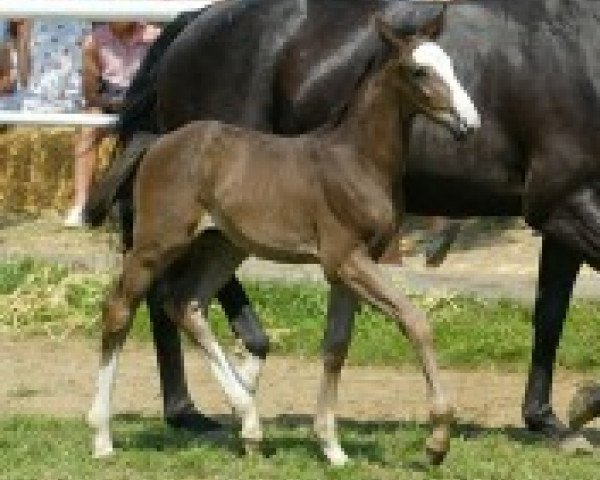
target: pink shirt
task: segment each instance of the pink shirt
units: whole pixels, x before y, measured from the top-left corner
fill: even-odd
[[[106,23],[94,28],[87,41],[96,44],[99,52],[101,75],[103,80],[112,85],[124,88],[128,87],[142,60],[148,48],[154,41],[160,33],[160,29],[153,25],[139,24],[132,36],[125,40],[115,37]]]

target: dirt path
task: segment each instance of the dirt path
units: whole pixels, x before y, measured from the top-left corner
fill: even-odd
[[[58,342],[37,339],[15,340],[0,337],[0,403],[3,415],[36,413],[64,417],[82,417],[90,405],[97,365],[97,344],[91,341],[77,340]],[[339,416],[359,420],[426,420],[422,375],[410,369],[350,367],[343,372]],[[453,393],[461,421],[477,423],[486,426],[520,425],[520,405],[525,375],[488,369],[468,372],[445,371],[444,376]],[[260,408],[264,417],[272,417],[286,413],[312,415],[320,369],[319,362],[288,358],[269,358],[260,389]],[[115,411],[151,415],[161,414],[161,403],[154,354],[150,346],[133,343],[128,344],[122,357],[114,403]],[[193,396],[205,411],[214,414],[228,414],[230,410],[199,354],[189,349],[186,355],[187,368]],[[576,384],[590,376],[559,371],[554,396],[559,413],[563,415]]]
[[[541,240],[519,221],[510,219],[503,222],[473,219],[464,221],[463,228],[443,265],[439,268],[425,268],[424,263],[421,242],[425,234],[417,220],[413,220],[407,237],[407,243],[414,245],[406,254],[402,268],[388,267],[389,273],[398,281],[414,291],[433,291],[470,292],[486,297],[498,297],[515,298],[529,302],[533,300],[536,286],[537,262]],[[49,214],[40,218],[30,219],[20,217],[0,216],[0,259],[13,259],[29,256],[62,263],[77,270],[97,272],[113,271],[120,262],[118,235],[96,230],[76,229],[67,229],[62,226],[60,217],[56,214]],[[280,280],[323,280],[320,268],[315,265],[287,265],[250,259],[242,265],[240,272],[241,278]],[[578,279],[575,296],[597,298],[600,291],[600,277],[585,267]]]

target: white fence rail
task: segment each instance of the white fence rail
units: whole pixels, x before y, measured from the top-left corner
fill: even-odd
[[[11,18],[32,18],[45,17],[76,18],[100,21],[133,20],[158,21],[166,21],[174,18],[178,13],[206,7],[214,2],[214,0],[1,0],[0,5],[0,17]]]
[[[0,18],[18,19],[29,18],[60,18],[83,19],[94,21],[140,20],[149,21],[167,21],[172,19],[181,12],[206,8],[216,0],[0,0]],[[64,126],[96,126],[107,127],[115,124],[117,115],[82,113],[41,113],[0,110],[0,124],[11,124],[45,126],[55,125]]]
[[[118,115],[97,113],[45,113],[27,112],[0,110],[0,124],[17,124],[35,126],[77,126],[100,127],[109,127],[114,125],[118,119]]]

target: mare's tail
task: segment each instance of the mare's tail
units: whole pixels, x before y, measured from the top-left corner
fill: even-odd
[[[175,20],[165,26],[158,38],[149,49],[128,90],[115,128],[120,144],[128,146],[123,150],[117,149],[113,155],[108,170],[93,188],[84,207],[83,215],[85,223],[96,228],[105,220],[112,205],[127,189],[127,185],[133,177],[141,157],[153,139],[159,132],[155,110],[157,98],[156,85],[157,74],[161,58],[169,46],[179,34],[202,10],[180,14]]]

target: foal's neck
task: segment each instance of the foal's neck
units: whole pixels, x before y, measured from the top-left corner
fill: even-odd
[[[403,101],[401,93],[395,84],[398,80],[397,65],[392,61],[388,61],[380,70],[370,76],[359,89],[343,119],[336,130],[336,136],[345,143],[353,145],[363,158],[379,171],[385,179],[392,183],[397,179],[402,167],[402,158],[408,137],[408,132],[412,115],[407,102]]]

